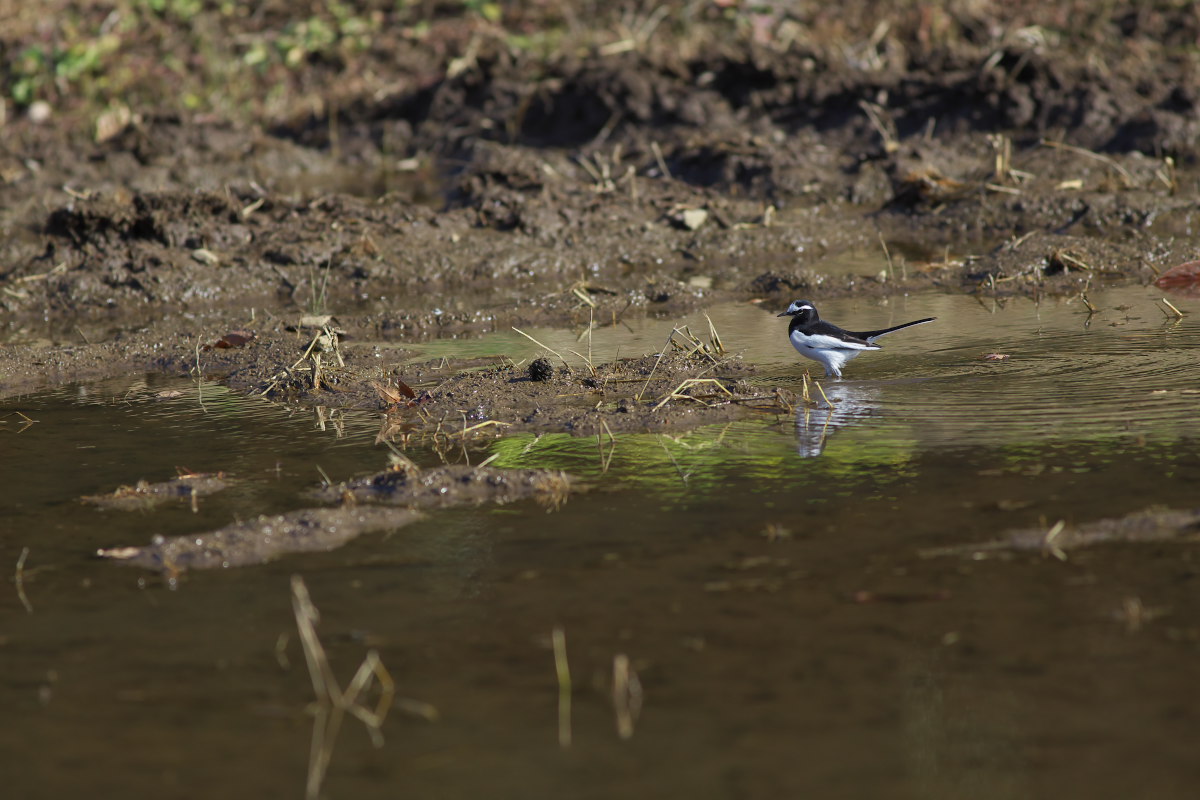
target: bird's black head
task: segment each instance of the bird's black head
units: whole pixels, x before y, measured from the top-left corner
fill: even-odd
[[[804,300],[795,300],[790,304],[786,310],[777,316],[781,317],[786,316],[796,317],[801,323],[817,322],[819,318],[817,311],[810,301]]]

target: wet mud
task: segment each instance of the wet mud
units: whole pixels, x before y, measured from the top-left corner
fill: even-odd
[[[312,493],[313,497],[329,502],[377,503],[426,510],[487,503],[506,504],[522,499],[531,499],[552,510],[562,506],[572,489],[573,479],[562,471],[523,469],[498,469],[480,465],[454,465],[425,469],[408,464],[371,475],[324,487]]]
[[[194,505],[197,499],[217,493],[229,487],[232,481],[222,473],[185,475],[163,482],[150,482],[142,480],[130,486],[123,486],[107,494],[83,496],[81,501],[105,510],[144,511],[174,501],[188,501]]]
[[[345,506],[325,509],[306,509],[279,515],[263,516],[206,533],[172,537],[159,537],[149,545],[103,548],[97,551],[97,557],[160,572],[171,577],[188,570],[219,569],[266,563],[286,554],[332,550],[365,533],[398,529],[420,518],[418,513],[410,510]]]
[[[1080,548],[1117,544],[1141,544],[1171,541],[1180,542],[1194,542],[1200,540],[1200,510],[1147,509],[1120,518],[1099,520],[1078,524],[1067,524],[1064,520],[1045,529],[1022,529],[1011,531],[994,541],[926,551],[924,555],[960,555],[978,559],[994,554],[1034,551],[1065,560],[1068,551]]]
[[[150,545],[102,548],[96,552],[99,557],[158,571],[172,577],[188,570],[226,568],[263,564],[288,554],[334,550],[364,533],[397,529],[421,518],[419,511],[485,504],[505,504],[529,498],[550,510],[560,508],[572,490],[572,477],[561,471],[526,469],[501,470],[485,466],[448,465],[424,470],[401,456],[401,463],[381,473],[326,486],[308,493],[312,499],[338,505],[334,508],[306,509],[236,523],[211,532],[171,537],[156,536]],[[141,482],[132,487],[123,487],[110,494],[84,497],[82,501],[107,509],[147,511],[172,499],[195,498],[224,489],[228,483],[222,476],[196,475],[157,484]],[[358,507],[360,503],[405,507],[405,512]]]
[[[528,430],[569,432],[586,435],[694,426],[762,413],[789,414],[801,400],[791,389],[749,383],[758,370],[739,359],[669,344],[660,354],[585,366],[554,365],[544,356],[527,363],[490,366],[450,359],[396,367],[356,367],[366,359],[352,359],[341,367],[322,368],[320,385],[313,387],[315,365],[275,372],[265,381],[256,366],[233,372],[228,384],[271,399],[312,406],[379,410],[384,415],[380,440],[460,439]]]

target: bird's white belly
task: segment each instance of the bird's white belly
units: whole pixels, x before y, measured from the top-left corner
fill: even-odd
[[[806,336],[798,332],[789,335],[790,340],[797,351],[803,356],[821,363],[825,368],[826,374],[840,377],[843,366],[864,351],[882,349],[877,345],[863,345],[845,341],[829,336]]]

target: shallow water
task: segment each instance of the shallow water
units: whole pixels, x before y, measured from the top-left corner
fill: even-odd
[[[24,607],[14,585],[0,595],[0,703],[11,712],[0,737],[7,794],[18,797],[163,793],[175,796],[301,796],[308,757],[311,689],[294,631],[288,577],[302,574],[323,617],[319,630],[343,683],[370,647],[378,650],[403,696],[436,706],[436,722],[393,711],[377,751],[353,720],[342,732],[326,785],[326,796],[558,797],[663,796],[1023,797],[1049,795],[1192,797],[1196,783],[1194,672],[1200,637],[1195,544],[1140,544],[1071,552],[1066,563],[1037,554],[977,561],[919,556],[926,547],[983,541],[1009,528],[1116,516],[1154,505],[1196,505],[1200,392],[1198,304],[1176,301],[1190,316],[1174,325],[1156,309],[1154,291],[1138,288],[1092,293],[1102,313],[1089,317],[1078,303],[1011,301],[1003,305],[953,295],[821,303],[823,316],[848,327],[873,328],[933,315],[938,322],[895,334],[848,366],[846,381],[821,381],[834,405],[783,419],[752,419],[675,435],[617,435],[615,442],[553,434],[506,436],[468,453],[409,452],[418,462],[497,456],[493,466],[565,467],[590,487],[552,514],[533,504],[438,513],[393,535],[363,538],[333,553],[296,556],[264,567],[189,575],[171,592],[154,576],[90,559],[96,547],[144,543],[156,534],[200,532],[262,512],[302,507],[301,489],[384,466],[373,415],[293,411],[207,385],[143,377],[7,400],[0,407],[0,564],[14,565],[25,546]],[[778,311],[745,303],[708,310],[728,348],[764,368],[766,382],[798,384],[806,366],[788,346]],[[176,467],[232,472],[236,487],[188,506],[127,515],[84,507],[76,498],[137,481],[171,478]],[[617,739],[608,687],[615,654],[629,655],[645,689],[644,709],[632,740]],[[593,360],[657,350],[673,323],[633,320],[591,332]],[[571,749],[559,750],[552,628],[564,628],[574,688]],[[521,360],[540,350],[512,333],[427,345],[421,357],[497,353]],[[555,350],[588,353],[589,338],[576,331],[528,330]],[[699,334],[708,330],[701,314],[684,322]]]

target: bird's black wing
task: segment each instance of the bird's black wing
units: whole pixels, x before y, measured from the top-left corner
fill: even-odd
[[[820,321],[806,326],[796,326],[799,330],[811,336],[819,337],[835,347],[837,343],[841,343],[852,349],[860,349],[874,346],[864,334],[848,331],[825,321]]]

